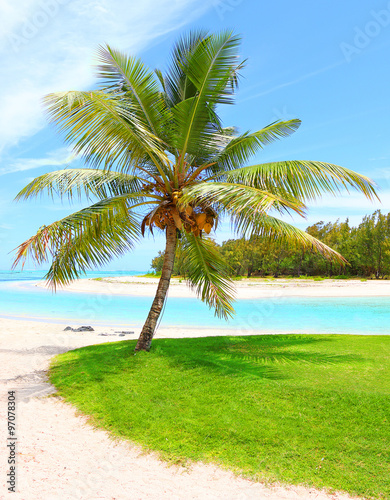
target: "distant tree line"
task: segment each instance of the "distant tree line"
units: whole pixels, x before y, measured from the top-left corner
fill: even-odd
[[[343,255],[350,265],[341,265],[332,263],[316,253],[305,251],[296,247],[263,237],[258,236],[247,239],[231,239],[222,243],[220,249],[231,269],[231,276],[272,276],[277,277],[283,275],[300,276],[304,275],[313,276],[357,276],[374,277],[378,279],[390,276],[390,212],[386,215],[379,210],[370,215],[365,216],[358,227],[351,227],[348,220],[344,222],[326,223],[322,221],[308,227],[306,231]],[[178,275],[186,275],[186,263],[178,247],[174,273]],[[151,266],[157,273],[161,272],[163,257],[163,252],[159,252],[152,262]]]

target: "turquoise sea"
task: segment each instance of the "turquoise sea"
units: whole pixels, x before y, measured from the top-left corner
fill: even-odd
[[[281,289],[276,297],[253,300],[240,300],[235,303],[236,316],[228,322],[215,318],[213,312],[198,300],[190,298],[168,298],[160,326],[188,326],[202,328],[208,327],[240,330],[243,334],[249,330],[279,333],[297,332],[310,333],[386,334],[390,334],[390,297],[347,297],[343,298],[291,297],[283,297]],[[76,293],[60,291],[55,294],[48,290],[36,287],[35,284],[43,275],[42,271],[28,271],[21,273],[0,272],[0,317],[20,317],[32,319],[44,319],[71,324],[127,325],[132,328],[142,326],[152,301],[152,297],[126,296],[121,295]],[[134,271],[101,271],[94,273],[88,273],[88,277],[135,275],[142,273]]]

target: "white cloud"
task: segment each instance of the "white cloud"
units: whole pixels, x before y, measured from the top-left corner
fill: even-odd
[[[12,173],[34,169],[45,166],[65,166],[70,164],[75,158],[74,154],[73,154],[66,148],[61,148],[57,150],[50,152],[46,157],[42,158],[26,158],[20,159],[11,163],[5,167],[0,168],[0,176],[10,173]]]
[[[92,64],[97,45],[104,43],[134,53],[138,52],[156,38],[182,26],[197,17],[213,4],[212,0],[133,0],[124,2],[119,0],[19,0],[2,0],[0,7],[0,56],[2,60],[2,77],[0,83],[0,107],[2,115],[0,127],[0,152],[37,132],[45,126],[46,122],[42,112],[41,99],[46,93],[65,90],[88,88],[94,81]]]

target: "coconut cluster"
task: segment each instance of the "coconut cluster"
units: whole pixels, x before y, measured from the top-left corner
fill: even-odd
[[[161,229],[165,229],[168,224],[174,224],[180,230],[184,230],[188,233],[192,233],[196,236],[200,236],[203,230],[207,234],[209,234],[214,226],[215,216],[216,215],[212,209],[198,207],[194,208],[190,205],[186,206],[184,210],[180,210],[174,205],[171,206],[161,207],[155,212],[148,215],[144,220],[145,225],[151,227],[155,226]]]
[[[214,225],[214,221],[215,215],[211,209],[205,209],[205,212],[199,211],[195,211],[190,205],[185,208],[186,219],[183,225],[184,229],[187,233],[193,232],[195,236],[199,236],[203,230],[207,234],[209,234]]]

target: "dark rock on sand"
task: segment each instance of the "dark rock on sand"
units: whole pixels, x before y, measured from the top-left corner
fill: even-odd
[[[64,331],[82,332],[89,331],[94,331],[94,329],[90,326],[82,326],[77,328],[73,328],[69,326],[65,328]]]

